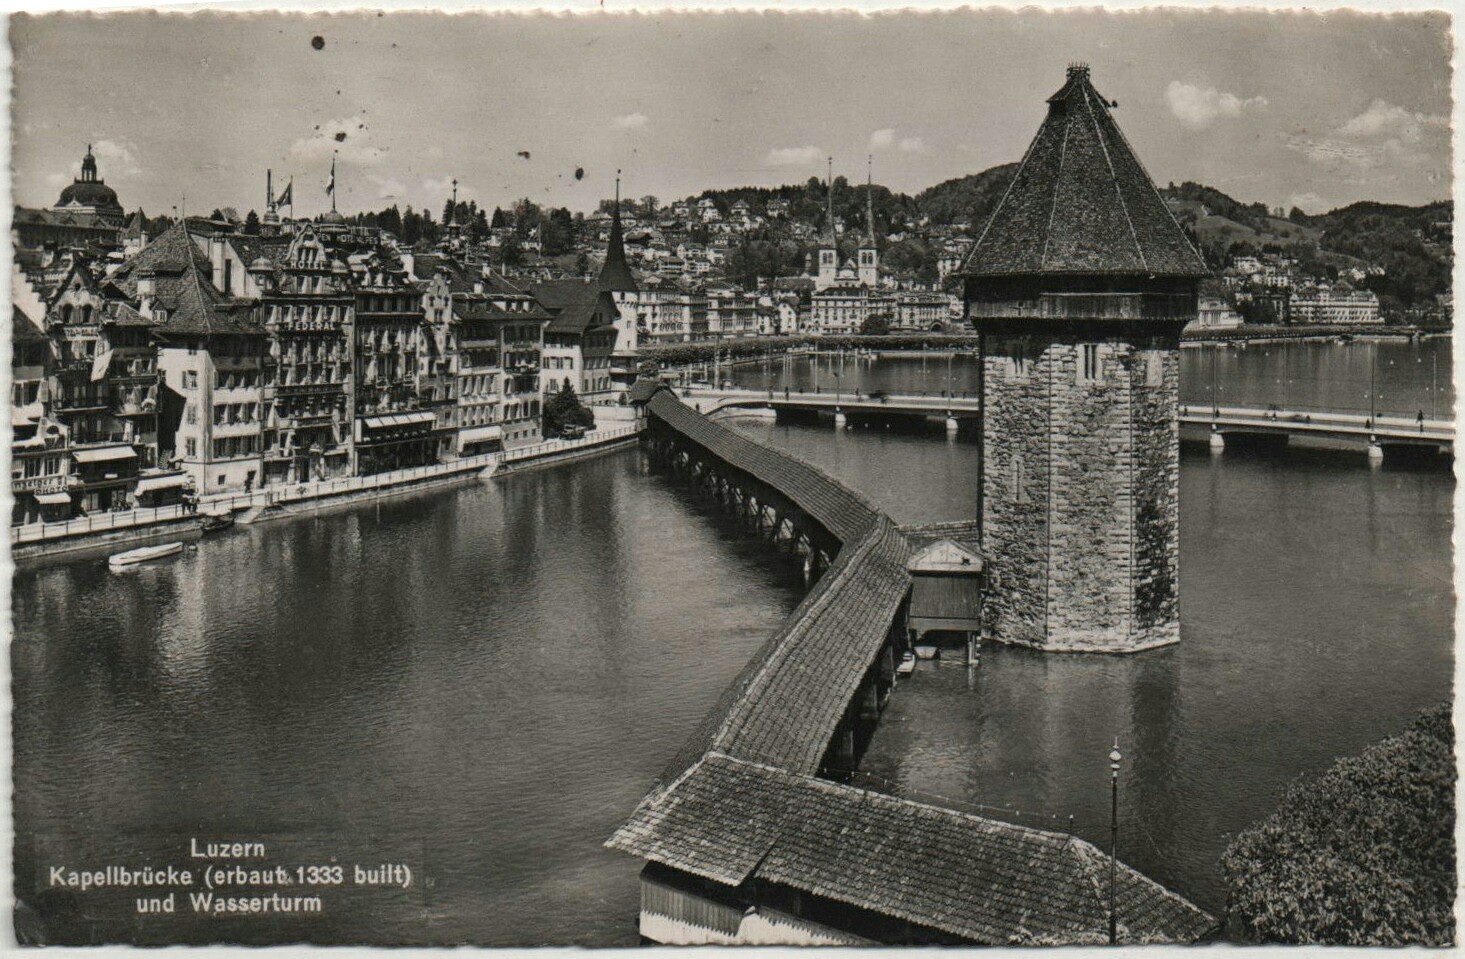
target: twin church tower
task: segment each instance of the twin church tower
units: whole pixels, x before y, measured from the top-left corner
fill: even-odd
[[[1197,283],[1208,271],[1110,115],[1115,105],[1096,92],[1086,66],[1072,66],[1007,190],[961,270],[966,314],[980,337],[982,411],[977,504],[989,574],[984,600],[986,628],[992,639],[1051,650],[1128,652],[1178,642],[1178,373],[1180,331],[1196,315]]]

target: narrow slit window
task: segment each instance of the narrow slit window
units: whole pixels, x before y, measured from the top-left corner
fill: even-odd
[[[1098,344],[1082,344],[1080,348],[1079,381],[1085,383],[1099,383],[1101,370]]]

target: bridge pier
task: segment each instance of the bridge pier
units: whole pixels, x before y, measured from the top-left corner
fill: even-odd
[[[1226,445],[1224,436],[1215,424],[1212,424],[1209,439],[1209,447],[1213,453],[1220,453],[1224,451]]]
[[[834,415],[834,424],[837,429],[847,427],[847,415],[837,407],[836,407]]]
[[[1369,439],[1367,453],[1370,463],[1376,465],[1381,464],[1384,459],[1384,450],[1382,445],[1380,445],[1377,435],[1370,434]]]
[[[948,434],[955,435],[959,429],[959,422],[953,413],[948,412],[945,421],[945,428]]]

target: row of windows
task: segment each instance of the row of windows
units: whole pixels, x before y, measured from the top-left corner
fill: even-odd
[[[43,476],[59,475],[63,472],[64,458],[59,455],[50,455],[42,457],[34,457],[21,459],[16,461],[12,471],[13,479],[28,479]]]
[[[243,456],[254,455],[259,452],[259,437],[255,435],[245,435],[247,436],[229,437],[215,440],[213,446],[213,454],[216,459]]]
[[[259,403],[240,403],[238,404],[219,404],[214,407],[213,421],[215,426],[222,426],[258,422]]]
[[[1080,344],[1078,359],[1075,369],[1075,380],[1081,384],[1098,384],[1104,382],[1103,353],[1099,344]],[[1157,352],[1143,353],[1145,386],[1162,386],[1164,381],[1164,356]],[[1007,378],[1022,381],[1030,375],[1032,365],[1030,358],[1020,352],[1008,355],[1005,368]]]

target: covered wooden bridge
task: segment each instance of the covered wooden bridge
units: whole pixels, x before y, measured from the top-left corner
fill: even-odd
[[[608,845],[644,859],[640,928],[644,939],[671,944],[1046,943],[1102,942],[1108,935],[1107,855],[1069,835],[1036,830],[862,789],[838,781],[852,768],[893,684],[893,652],[903,639],[911,586],[912,543],[893,521],[852,490],[810,465],[757,443],[688,409],[669,391],[643,387],[631,395],[646,414],[645,442],[655,461],[682,472],[776,539],[807,552],[818,581],[779,631],[762,646]],[[1117,912],[1124,941],[1189,942],[1205,936],[1217,923],[1188,902],[1121,864]]]

